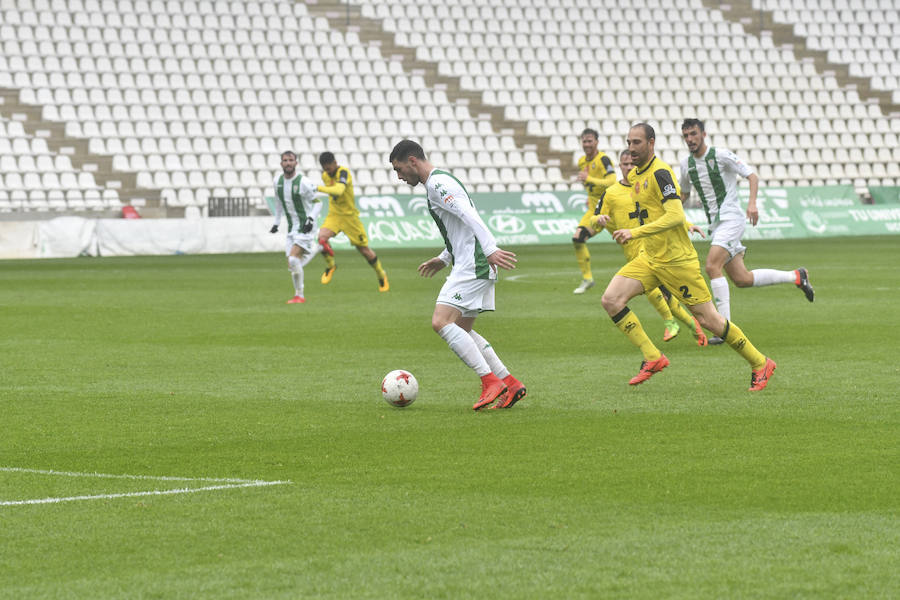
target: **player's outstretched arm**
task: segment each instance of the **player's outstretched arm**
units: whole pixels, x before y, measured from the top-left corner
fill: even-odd
[[[439,257],[435,257],[419,265],[418,272],[422,277],[431,277],[446,266],[446,263]]]
[[[494,266],[503,268],[507,270],[511,270],[515,268],[517,260],[514,253],[499,248],[487,257],[488,263]]]

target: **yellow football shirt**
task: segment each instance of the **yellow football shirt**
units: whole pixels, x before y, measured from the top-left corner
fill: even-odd
[[[697,260],[697,254],[688,234],[685,217],[680,196],[680,189],[673,171],[669,165],[655,156],[646,164],[633,168],[628,175],[633,206],[639,226],[631,228],[633,239],[643,239],[643,249],[650,261],[661,263],[676,263],[691,260]]]
[[[318,186],[319,191],[330,195],[329,206],[329,215],[358,217],[359,212],[355,204],[355,200],[352,173],[346,168],[339,165],[333,177],[325,171],[321,172],[324,185]]]
[[[616,182],[616,176],[615,169],[612,162],[608,156],[603,152],[599,152],[594,158],[588,161],[586,155],[579,158],[578,163],[579,171],[584,171],[587,166],[588,172],[588,176],[584,183],[585,188],[588,193],[588,198],[589,208],[592,212],[596,208],[598,201],[604,190]]]
[[[609,215],[610,219],[604,228],[611,233],[620,229],[630,229],[640,226],[639,216],[632,198],[632,188],[628,185],[624,184],[620,181],[616,181],[616,183],[606,188],[600,198],[597,209],[596,214],[601,215]],[[639,252],[643,245],[643,240],[633,240],[621,246],[627,260],[632,260]]]

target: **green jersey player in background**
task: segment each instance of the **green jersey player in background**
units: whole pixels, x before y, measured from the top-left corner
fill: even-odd
[[[727,319],[731,319],[729,286],[722,269],[738,287],[754,287],[792,283],[802,290],[811,303],[814,299],[814,290],[810,283],[807,269],[800,267],[791,271],[768,269],[748,270],[743,262],[746,248],[741,242],[747,219],[755,227],[759,216],[756,204],[758,177],[754,170],[728,149],[707,145],[704,123],[697,119],[686,119],[682,125],[682,134],[691,155],[681,161],[680,179],[685,203],[690,196],[692,188],[698,194],[709,222],[710,246],[705,265],[717,310]],[[741,207],[737,191],[737,175],[749,179],[750,193],[746,215]],[[709,344],[721,344],[724,340],[718,336],[709,338]]]

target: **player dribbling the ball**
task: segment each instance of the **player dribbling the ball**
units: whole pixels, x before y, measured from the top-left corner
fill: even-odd
[[[525,385],[510,374],[490,343],[472,329],[476,316],[481,312],[494,310],[495,286],[499,268],[510,270],[515,268],[515,254],[498,247],[493,236],[479,215],[463,184],[449,172],[437,169],[426,158],[422,146],[411,140],[403,140],[393,148],[389,160],[399,179],[414,187],[420,183],[425,186],[429,211],[444,239],[446,247],[440,255],[424,262],[417,268],[421,276],[430,277],[446,266],[451,266],[451,270],[438,296],[432,318],[432,327],[466,365],[481,377],[482,393],[472,408],[476,411],[488,406],[492,408],[509,408],[526,395]]]

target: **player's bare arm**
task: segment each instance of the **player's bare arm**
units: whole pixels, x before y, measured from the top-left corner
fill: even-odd
[[[510,270],[514,269],[517,261],[513,252],[508,251],[498,248],[497,250],[487,257],[488,263],[494,266],[504,268],[502,269]]]
[[[417,270],[420,275],[424,277],[431,277],[446,266],[446,265],[440,257],[435,257],[421,264],[420,264]]]
[[[750,185],[748,205],[746,215],[752,226],[756,226],[758,222],[759,216],[757,205],[757,196],[759,180],[758,176],[754,172],[748,176],[749,187]]]

